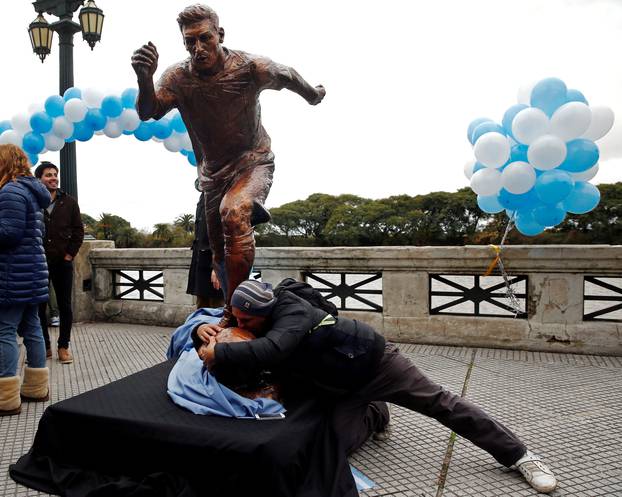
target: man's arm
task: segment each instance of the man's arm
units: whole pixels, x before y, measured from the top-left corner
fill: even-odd
[[[326,94],[325,88],[321,85],[313,87],[293,68],[277,63],[265,57],[258,57],[254,60],[255,76],[261,90],[266,89],[280,90],[285,88],[299,95],[303,98],[311,105],[316,105],[320,103]]]
[[[81,217],[78,203],[75,201],[72,207],[70,223],[71,237],[66,249],[65,260],[71,261],[77,254],[83,242],[84,236],[84,228]]]
[[[159,55],[154,44],[148,41],[148,44],[144,45],[135,51],[132,57],[132,66],[136,72],[139,90],[136,106],[139,117],[144,121],[150,118],[158,119],[163,116],[176,105],[175,95],[168,89],[166,84],[171,75],[167,72],[163,75],[156,90],[153,81],[153,76],[157,68]]]

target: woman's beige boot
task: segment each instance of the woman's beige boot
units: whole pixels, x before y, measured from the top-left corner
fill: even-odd
[[[42,402],[49,400],[49,370],[47,367],[41,368],[37,368],[25,367],[24,372],[24,377],[21,389],[21,399],[24,401]]]
[[[16,376],[4,377],[0,378],[0,416],[6,416],[19,414],[21,411],[20,388],[20,377]]]

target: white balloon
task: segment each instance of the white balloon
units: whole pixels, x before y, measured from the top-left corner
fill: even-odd
[[[591,108],[592,118],[589,127],[580,137],[594,141],[598,140],[606,135],[614,124],[615,116],[613,111],[611,108],[604,106],[593,106]]]
[[[527,192],[535,185],[536,177],[535,169],[528,163],[520,161],[516,161],[507,165],[502,172],[502,186],[511,193],[516,194],[522,194]]]
[[[193,150],[193,148],[191,140],[188,133],[186,132],[181,134],[181,148],[187,150]]]
[[[541,109],[531,107],[522,110],[516,114],[512,122],[512,133],[515,139],[520,143],[528,145],[541,136],[548,133],[550,123],[546,114]]]
[[[65,103],[64,110],[65,115],[68,120],[75,123],[81,121],[85,118],[88,109],[86,105],[82,99],[76,98],[72,98]]]
[[[59,137],[52,133],[48,133],[44,135],[45,142],[45,146],[48,150],[53,151],[58,151],[62,149],[65,143],[63,139]]]
[[[565,141],[569,141],[578,138],[588,129],[592,117],[592,113],[588,105],[582,102],[573,101],[560,106],[553,114],[550,121],[550,133],[560,138]]]
[[[45,112],[45,108],[43,103],[37,102],[38,103],[33,103],[29,105],[28,110],[28,114],[31,115],[38,112]]]
[[[484,166],[494,168],[498,168],[504,165],[508,160],[510,152],[510,145],[506,136],[496,132],[489,132],[481,136],[476,142],[474,146],[474,154],[477,160]]]
[[[179,152],[182,148],[182,142],[181,135],[177,133],[173,133],[168,138],[164,140],[164,145],[167,150],[171,152]]]
[[[101,103],[104,97],[104,93],[100,91],[93,88],[88,88],[82,91],[82,98],[87,107],[92,108],[101,108]]]
[[[487,196],[497,194],[501,188],[502,184],[502,175],[499,170],[492,168],[484,168],[474,173],[471,179],[471,189],[477,194]]]
[[[551,135],[544,135],[537,139],[528,147],[527,154],[529,163],[535,168],[541,170],[550,170],[560,165],[565,160],[567,153],[567,148],[565,142],[559,137]]]
[[[589,181],[595,177],[599,170],[599,164],[597,163],[589,169],[585,171],[578,173],[572,173],[570,174],[572,178],[575,182],[577,181],[581,181],[585,182]]]
[[[109,119],[103,131],[106,136],[112,138],[117,138],[123,134],[123,127],[121,123],[120,123],[118,119]]]
[[[535,80],[522,85],[521,86],[518,91],[517,98],[517,102],[520,104],[524,104],[530,106],[531,104],[531,94],[534,86],[538,83]]]
[[[0,145],[11,144],[15,145],[21,148],[22,146],[23,135],[16,130],[10,129],[12,130],[5,130],[0,136]]]
[[[58,137],[64,140],[72,136],[74,129],[73,123],[71,123],[66,117],[61,116],[54,119],[52,133]]]
[[[476,161],[474,160],[469,160],[464,164],[464,168],[463,168],[466,178],[470,180],[474,174],[473,169],[475,165]]]
[[[14,130],[23,135],[31,131],[30,118],[29,114],[25,113],[19,113],[14,115],[11,119],[11,125]]]
[[[124,130],[131,131],[135,131],[139,126],[141,121],[138,115],[136,110],[132,109],[124,109],[118,119],[122,126]]]

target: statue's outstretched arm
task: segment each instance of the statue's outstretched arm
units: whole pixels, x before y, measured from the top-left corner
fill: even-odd
[[[311,105],[316,105],[321,102],[327,92],[322,85],[312,86],[293,68],[277,63],[265,57],[259,57],[254,61],[255,65],[255,72],[257,80],[261,89],[269,89],[280,90],[285,88],[301,96]]]

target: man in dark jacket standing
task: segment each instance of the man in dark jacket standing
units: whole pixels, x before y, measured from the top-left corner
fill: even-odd
[[[67,364],[73,362],[73,357],[69,349],[70,338],[73,318],[72,308],[73,260],[79,250],[84,238],[84,229],[78,204],[75,199],[58,188],[58,168],[50,162],[44,161],[35,169],[35,176],[40,179],[51,195],[52,201],[49,207],[44,210],[46,233],[44,237],[44,245],[48,264],[50,280],[56,293],[60,320],[58,344],[58,358],[60,363]],[[42,303],[39,309],[39,315],[45,341],[47,358],[52,356],[51,347],[46,316],[46,303]]]
[[[433,418],[489,453],[501,464],[519,469],[530,485],[540,492],[550,492],[556,487],[556,480],[552,472],[509,429],[467,400],[446,390],[428,378],[392,344],[364,323],[341,317],[335,318],[288,291],[282,291],[275,298],[270,285],[248,280],[237,287],[232,296],[232,312],[240,328],[250,331],[258,338],[245,342],[216,344],[215,337],[221,330],[217,325],[202,324],[193,332],[206,345],[199,348],[199,354],[206,367],[224,384],[242,382],[263,370],[270,370],[280,376],[336,395],[333,424],[348,450],[352,451],[363,443],[371,434],[366,415],[370,403],[374,401],[390,402]]]

